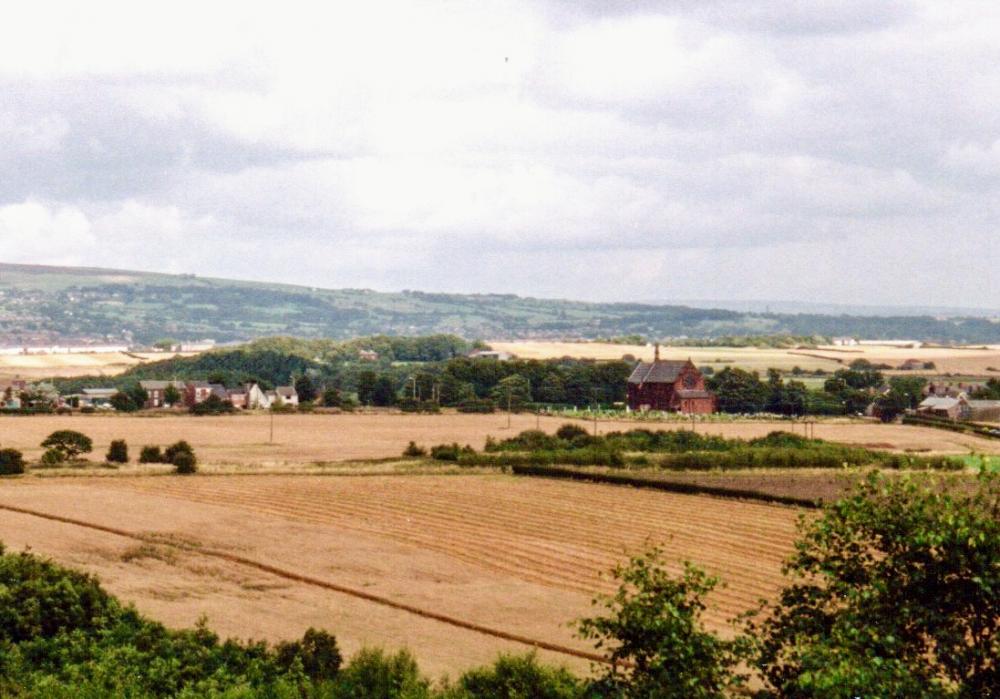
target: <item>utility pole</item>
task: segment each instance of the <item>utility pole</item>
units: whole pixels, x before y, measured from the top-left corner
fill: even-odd
[[[270,417],[270,421],[269,444],[273,444],[274,438],[274,411],[269,408]]]
[[[511,392],[511,388],[508,384],[507,391],[507,429],[511,429],[511,409],[512,401]]]

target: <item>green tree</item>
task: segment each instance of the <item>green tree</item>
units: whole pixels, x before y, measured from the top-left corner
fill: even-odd
[[[69,430],[61,430],[52,433],[41,443],[41,447],[59,453],[63,461],[74,460],[82,454],[91,452],[93,447],[92,440],[80,432]]]
[[[359,402],[363,405],[373,405],[375,387],[378,377],[374,371],[366,370],[359,373],[357,379],[357,392]]]
[[[927,378],[919,376],[894,376],[889,379],[889,387],[906,398],[906,408],[916,408],[923,398],[923,392],[927,384]]]
[[[494,387],[490,394],[494,402],[503,409],[519,410],[531,401],[532,396],[530,383],[525,377],[519,374],[514,374],[503,379]]]
[[[312,402],[316,400],[318,392],[314,383],[308,374],[304,374],[296,379],[294,383],[294,387],[298,395],[301,402]]]
[[[873,407],[873,414],[883,422],[889,423],[893,421],[909,407],[909,398],[899,391],[892,389],[875,399]]]
[[[761,380],[757,372],[748,372],[737,368],[727,367],[707,380],[707,387],[716,394],[718,411],[726,413],[755,413],[763,411],[767,402],[769,393],[768,388]]]
[[[112,396],[110,400],[110,404],[116,411],[123,412],[134,412],[140,408],[137,406],[130,395],[126,392],[119,391]]]
[[[816,519],[803,520],[801,537],[787,567],[791,580],[760,622],[751,623],[748,633],[760,641],[757,664],[773,696],[796,697],[904,696],[973,698],[995,696],[1000,684],[1000,488],[1000,475],[982,473],[972,489],[954,479],[944,481],[927,474],[892,478],[874,472]]]
[[[331,386],[329,386],[324,389],[322,396],[322,403],[324,407],[340,407],[342,403],[342,399],[341,394],[338,388]]]
[[[371,403],[376,406],[383,407],[394,405],[397,399],[395,382],[388,375],[380,375],[376,380],[372,390]]]
[[[173,384],[169,384],[164,391],[164,403],[171,406],[182,403],[183,396],[177,387]]]
[[[537,395],[539,402],[548,403],[564,403],[566,400],[566,390],[565,383],[561,376],[558,372],[553,371],[546,374],[538,388]]]
[[[584,619],[578,624],[581,637],[594,641],[599,650],[608,653],[612,662],[597,679],[595,688],[600,696],[683,698],[721,698],[744,681],[736,670],[745,649],[744,641],[727,641],[705,629],[701,616],[705,609],[704,598],[718,585],[718,579],[687,563],[681,577],[674,577],[664,567],[662,549],[653,548],[648,552],[632,557],[628,563],[614,567],[613,576],[621,583],[614,596],[602,596],[594,601],[602,604],[607,614]]]

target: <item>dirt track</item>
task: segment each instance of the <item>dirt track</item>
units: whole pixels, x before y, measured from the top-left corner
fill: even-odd
[[[274,574],[233,561],[233,556],[491,629],[586,651],[565,624],[589,612],[592,593],[612,589],[599,575],[624,556],[650,542],[664,542],[673,561],[689,558],[724,576],[730,586],[714,596],[709,619],[715,627],[777,589],[781,561],[790,551],[797,511],[786,508],[603,486],[490,476],[329,478],[273,476],[29,479],[2,482],[0,503],[73,518],[142,535],[145,545],[111,534],[6,511],[0,512],[0,538],[14,549],[27,545],[58,560],[97,571],[113,591],[169,624],[190,624],[203,612],[223,634],[277,638],[295,636],[311,624],[330,628],[350,651],[363,644],[410,645],[431,671],[453,671],[491,659],[498,650],[523,650],[525,646]],[[549,652],[548,659],[585,667],[586,661]],[[222,552],[229,560],[200,555],[199,548]]]

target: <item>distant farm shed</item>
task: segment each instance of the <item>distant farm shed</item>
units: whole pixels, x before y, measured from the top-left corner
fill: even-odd
[[[715,412],[716,400],[714,394],[706,390],[704,376],[690,360],[680,361],[660,360],[657,346],[654,362],[640,362],[629,377],[627,387],[628,405],[630,409],[639,411],[654,410],[686,413],[691,414],[706,414]]]

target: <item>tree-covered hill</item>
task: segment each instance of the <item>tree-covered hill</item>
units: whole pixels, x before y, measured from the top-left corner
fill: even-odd
[[[937,318],[929,316],[887,316],[879,317],[760,313],[632,303],[592,303],[491,294],[450,294],[407,291],[390,293],[361,289],[329,289],[138,272],[0,264],[0,332],[5,344],[29,344],[73,338],[102,338],[147,343],[166,337],[185,339],[209,337],[222,341],[284,335],[308,338],[345,338],[377,334],[400,335],[453,334],[469,338],[592,338],[633,334],[651,338],[684,337],[712,338],[727,335],[853,335],[874,339],[905,338],[946,342],[986,343],[1000,341],[1000,320],[981,318]]]

